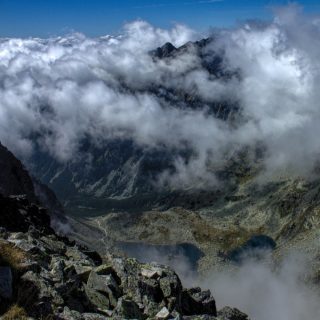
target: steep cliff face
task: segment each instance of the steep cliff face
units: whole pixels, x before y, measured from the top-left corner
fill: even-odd
[[[32,203],[40,204],[49,209],[50,213],[61,218],[62,220],[63,212],[63,207],[55,196],[54,192],[35,178],[31,177],[29,173],[22,163],[5,147],[0,142],[0,165],[1,169],[0,174],[0,195],[4,196],[23,195],[23,198]]]
[[[25,194],[30,201],[37,201],[34,186],[32,180],[27,171],[20,161],[6,148],[0,143],[0,194],[5,196],[12,195],[18,195]]]

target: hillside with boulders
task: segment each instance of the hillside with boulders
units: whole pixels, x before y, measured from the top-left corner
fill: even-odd
[[[50,219],[43,209],[29,202],[26,197],[18,196],[5,197],[1,196],[0,217],[1,226],[0,237],[0,295],[2,319],[62,319],[66,320],[139,319],[202,319],[247,320],[247,316],[235,309],[227,308],[217,311],[215,301],[209,290],[202,290],[198,288],[184,288],[177,274],[171,268],[155,263],[143,264],[132,258],[116,257],[110,253],[102,257],[97,253],[57,235],[50,226]]]
[[[40,206],[37,197],[33,203],[29,195],[9,194],[16,190],[20,192],[25,189],[22,188],[0,194],[0,320],[21,319],[97,320],[112,319],[196,319],[247,320],[247,316],[238,310],[227,307],[217,311],[215,300],[210,291],[197,288],[184,288],[178,275],[169,267],[156,263],[139,263],[136,259],[117,256],[110,252],[102,256],[91,250],[57,234],[51,226],[51,218],[47,209]],[[17,162],[24,174],[31,187],[31,179],[26,170]],[[9,163],[2,168],[10,168]],[[3,172],[2,176],[11,176]],[[1,159],[5,164],[6,159]]]

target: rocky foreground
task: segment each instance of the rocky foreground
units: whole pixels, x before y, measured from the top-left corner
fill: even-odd
[[[247,316],[238,310],[227,307],[217,312],[215,300],[209,291],[203,291],[199,288],[184,289],[178,276],[171,268],[157,264],[141,264],[137,260],[121,257],[116,257],[110,254],[102,258],[96,253],[78,245],[64,237],[58,236],[50,226],[50,219],[45,210],[36,205],[29,202],[25,196],[14,196],[8,197],[0,196],[0,310],[2,315],[0,319],[35,319],[96,320],[109,319],[196,319],[247,320]]]

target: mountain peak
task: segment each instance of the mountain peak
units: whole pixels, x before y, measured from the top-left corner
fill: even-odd
[[[166,42],[162,47],[158,47],[157,49],[153,51],[153,55],[160,59],[162,58],[166,58],[171,56],[173,52],[176,52],[177,50],[178,49],[169,42]]]

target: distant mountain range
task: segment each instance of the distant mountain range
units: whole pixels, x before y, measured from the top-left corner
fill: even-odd
[[[177,155],[187,162],[192,156],[192,150],[186,146],[178,150],[167,149],[163,147],[153,148],[143,148],[128,138],[109,140],[98,145],[88,139],[82,140],[81,155],[66,163],[61,163],[40,148],[34,154],[28,165],[31,172],[42,182],[46,184],[55,191],[59,199],[65,206],[67,211],[74,213],[98,214],[112,208],[133,209],[139,207],[166,206],[166,204],[174,205],[174,198],[180,206],[184,201],[186,206],[199,200],[197,187],[188,191],[188,196],[181,202],[181,198],[185,192],[180,192],[179,188],[174,189],[164,186],[159,187],[157,180],[162,173],[166,171],[172,174],[175,172],[174,161]],[[169,104],[175,108],[195,110],[208,109],[209,113],[219,119],[232,122],[238,110],[237,106],[231,101],[220,101],[219,103],[205,100],[192,91],[183,91],[168,87],[167,83],[162,86],[156,86],[152,83],[141,91],[157,96],[164,102],[164,108],[168,108]],[[174,64],[176,59],[187,52],[194,54],[201,60],[202,66],[211,76],[228,81],[231,72],[224,70],[221,54],[209,51],[209,46],[213,39],[209,38],[194,43],[190,42],[178,48],[174,47],[171,43],[167,43],[153,51],[149,53],[155,61],[164,60]],[[124,85],[123,90],[135,90]],[[194,200],[191,195],[195,195]]]

